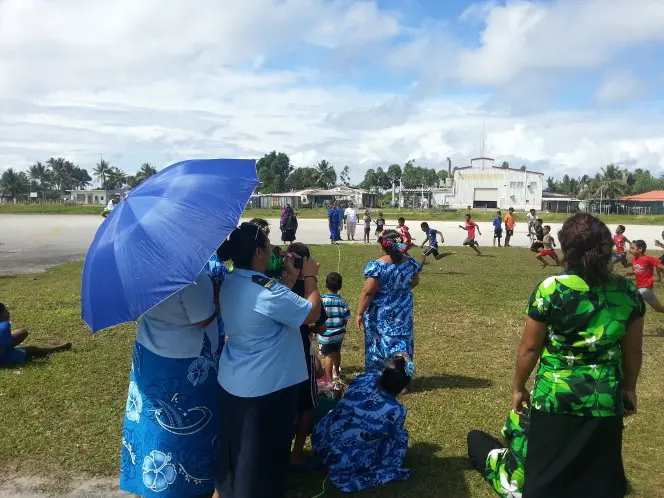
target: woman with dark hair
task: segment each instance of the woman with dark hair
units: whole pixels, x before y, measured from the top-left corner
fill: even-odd
[[[617,498],[625,495],[626,483],[621,452],[623,416],[635,413],[637,404],[636,389],[642,358],[641,350],[645,305],[635,286],[623,278],[609,273],[613,242],[610,231],[600,220],[588,214],[577,214],[566,221],[558,235],[565,262],[565,272],[545,279],[535,290],[529,302],[524,333],[518,351],[514,387],[513,410],[525,414],[525,405],[531,405],[528,455],[526,460],[524,496],[528,498],[587,497]],[[539,359],[539,365],[531,398],[525,384]]]
[[[390,230],[377,239],[384,253],[380,258],[367,264],[364,271],[365,283],[360,297],[357,315],[357,324],[360,329],[364,326],[365,344],[365,368],[367,372],[380,373],[388,360],[398,353],[405,353],[412,359],[414,351],[413,322],[413,300],[412,289],[418,285],[422,265],[411,258],[403,254],[398,245],[399,233]]]
[[[277,498],[283,496],[286,488],[292,439],[297,408],[299,384],[308,378],[300,333],[300,325],[315,323],[321,313],[320,296],[317,287],[318,262],[311,258],[304,259],[302,271],[295,268],[293,257],[285,256],[281,283],[264,275],[274,250],[265,232],[256,224],[242,223],[219,248],[218,255],[222,261],[233,260],[234,270],[226,277],[220,293],[221,310],[227,341],[219,361],[218,381],[221,387],[221,420],[215,488],[220,496],[238,498]],[[304,286],[304,298],[290,291],[301,273]]]
[[[312,434],[312,447],[327,467],[331,482],[343,492],[353,492],[385,484],[389,482],[407,480],[412,472],[402,466],[408,447],[408,432],[404,427],[407,411],[397,398],[409,385],[416,370],[411,360],[400,353],[387,361],[381,373],[366,373],[357,377],[352,381],[340,402],[316,425]]]
[[[282,233],[282,241],[286,243],[293,243],[296,239],[296,233],[298,226],[297,217],[295,212],[288,203],[283,209],[280,220],[280,229]]]

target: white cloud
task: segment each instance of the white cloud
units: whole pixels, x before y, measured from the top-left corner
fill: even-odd
[[[473,58],[490,73],[498,62],[488,59],[507,57],[501,79],[518,73],[533,65],[532,45],[542,48],[541,57],[550,57],[550,35],[537,34],[533,27],[547,19],[557,30],[570,6],[541,6],[510,3],[507,7],[488,5],[465,16],[488,20],[483,45],[471,52],[460,52],[460,41],[453,38],[445,21],[427,21],[415,29],[401,25],[399,13],[382,11],[375,2],[312,0],[201,0],[192,1],[120,0],[113,2],[66,0],[0,0],[0,167],[27,168],[31,162],[62,154],[90,170],[101,155],[130,172],[146,161],[160,166],[191,157],[258,157],[274,149],[287,152],[296,166],[308,166],[324,157],[339,168],[348,163],[356,181],[369,167],[416,159],[419,164],[440,168],[448,155],[459,166],[478,153],[482,126],[487,125],[487,154],[518,164],[538,164],[548,174],[591,172],[604,163],[625,161],[649,168],[664,168],[664,139],[655,132],[662,129],[662,102],[643,108],[596,111],[556,111],[528,108],[528,113],[496,105],[493,99],[505,89],[442,95],[428,82],[444,83]],[[341,75],[328,65],[297,62],[336,53],[360,55],[381,48],[379,60],[406,74],[415,66],[425,67],[408,92],[359,86],[351,73]],[[602,60],[635,39],[620,33],[621,41],[597,60]],[[579,13],[595,34],[597,22],[586,15],[592,0]],[[495,23],[503,23],[506,41],[496,40]],[[548,68],[563,67],[559,53]],[[516,98],[527,93],[511,85]],[[385,44],[391,41],[398,46],[385,52]],[[580,20],[569,25],[581,29]],[[653,31],[644,26],[650,40]],[[572,43],[562,40],[565,50]]]
[[[621,51],[644,43],[664,41],[664,9],[660,0],[560,0],[556,2],[541,3],[509,0],[506,5],[491,4],[480,12],[484,17],[485,26],[480,36],[480,47],[462,52],[460,56],[457,76],[461,81],[472,84],[506,84],[525,72],[552,69],[562,70],[573,69],[590,69],[600,67],[610,61]]]
[[[631,71],[619,71],[609,74],[603,81],[596,94],[597,99],[604,102],[620,102],[637,100],[647,93],[647,88],[643,81],[635,76]]]

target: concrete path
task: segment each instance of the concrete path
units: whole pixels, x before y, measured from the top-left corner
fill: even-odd
[[[103,221],[101,217],[90,215],[0,215],[0,275],[40,272],[51,266],[83,259],[97,229]],[[318,219],[299,219],[298,240],[310,244],[325,244],[330,243],[326,220]],[[659,254],[654,248],[654,240],[660,237],[662,227],[654,226],[632,225],[627,228],[626,236],[631,240],[640,238],[646,241],[653,254]],[[429,225],[443,232],[446,240],[445,245],[460,246],[465,238],[465,232],[458,228],[459,223],[455,222],[432,221]],[[477,238],[481,247],[492,246],[492,227],[489,222],[478,223],[483,235]],[[529,243],[525,224],[518,224],[512,242],[513,246],[528,247]],[[417,244],[423,240],[423,234],[419,227],[421,220],[408,220],[408,224]],[[271,219],[273,244],[281,243],[277,219]],[[357,228],[356,240],[362,241],[362,225]],[[556,235],[562,224],[552,224],[553,233]],[[396,226],[396,220],[387,219],[388,228]]]

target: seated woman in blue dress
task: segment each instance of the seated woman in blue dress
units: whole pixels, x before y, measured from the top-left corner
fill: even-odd
[[[386,363],[382,374],[364,373],[351,382],[344,396],[334,409],[317,424],[312,435],[312,447],[328,469],[330,481],[343,492],[353,492],[395,481],[407,480],[412,472],[402,467],[408,446],[408,433],[404,426],[407,410],[396,398],[409,385],[414,374],[414,364],[404,355],[396,355]]]

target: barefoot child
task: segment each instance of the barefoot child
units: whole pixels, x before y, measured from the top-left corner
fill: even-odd
[[[354,492],[392,482],[408,480],[412,472],[402,466],[408,447],[408,432],[404,426],[407,410],[396,398],[410,383],[416,369],[408,357],[399,354],[392,357],[386,364],[381,374],[369,373],[362,374],[352,381],[340,402],[315,427],[312,436],[312,447],[327,468],[330,481],[342,492]]]
[[[421,225],[421,229],[427,235],[421,246],[422,250],[428,242],[429,246],[424,252],[421,263],[426,265],[426,260],[429,255],[433,255],[437,261],[447,256],[455,253],[452,251],[447,251],[439,254],[437,237],[439,234],[441,243],[444,243],[444,237],[442,233],[435,229],[429,227],[428,223],[424,222]]]
[[[505,240],[505,247],[510,247],[510,240],[514,233],[515,224],[514,213],[514,208],[510,207],[508,212],[505,216],[504,220],[505,224],[506,237]]]
[[[413,240],[411,235],[410,235],[408,226],[405,225],[405,218],[401,217],[398,220],[398,231],[404,247],[402,251],[404,254],[408,254],[408,252],[413,246]]]
[[[467,237],[462,245],[466,246],[470,246],[477,254],[479,257],[482,254],[478,248],[478,244],[475,239],[475,230],[481,237],[481,232],[478,225],[473,221],[471,214],[466,214],[466,221],[465,225],[459,225],[459,227],[467,232]]]
[[[537,258],[541,263],[542,261],[544,267],[548,266],[548,264],[544,258],[547,256],[554,260],[556,266],[560,266],[560,262],[558,257],[554,248],[556,244],[555,240],[551,234],[551,227],[547,225],[543,227],[543,232],[542,249],[540,249],[538,253]]]
[[[364,243],[370,243],[370,239],[371,223],[372,222],[369,209],[368,211],[367,209],[363,218],[364,226]]]
[[[323,305],[328,318],[325,324],[326,330],[322,333],[318,334],[318,342],[320,347],[320,351],[325,360],[324,365],[325,373],[328,379],[335,380],[340,377],[341,355],[341,348],[346,332],[346,326],[351,317],[351,312],[348,304],[345,300],[339,293],[341,291],[343,282],[342,277],[339,273],[333,272],[327,275],[326,286],[329,292],[325,294],[322,298]]]
[[[632,255],[632,270],[625,275],[634,275],[636,280],[636,285],[644,300],[647,303],[657,312],[664,312],[664,307],[659,301],[654,291],[654,269],[664,269],[664,266],[659,259],[645,255],[647,248],[646,243],[642,240],[634,240],[629,248]]]
[[[495,248],[497,240],[498,247],[502,247],[501,244],[502,235],[503,231],[502,226],[502,215],[501,211],[497,211],[497,216],[493,219],[494,233],[493,245]]]
[[[615,252],[612,256],[610,267],[612,272],[616,263],[620,262],[624,268],[630,267],[630,263],[628,263],[627,258],[625,247],[625,243],[631,244],[631,241],[624,236],[624,233],[626,229],[624,225],[618,225],[616,232],[613,238],[614,243],[615,247]]]
[[[657,269],[657,281],[660,282],[662,281],[662,276],[664,275],[664,271]],[[658,240],[654,242],[657,248],[658,247],[664,249],[664,244]],[[659,258],[662,263],[664,263],[664,254]],[[664,230],[661,235],[664,240]]]
[[[43,358],[53,353],[70,350],[73,344],[67,343],[52,347],[41,347],[29,346],[21,348],[16,347],[25,341],[29,334],[27,329],[19,329],[12,331],[10,322],[11,316],[9,310],[4,304],[0,303],[0,367],[13,367],[22,365],[35,359]]]
[[[375,220],[376,226],[375,236],[380,236],[383,232],[385,229],[385,219],[382,212],[379,212],[376,221]]]

